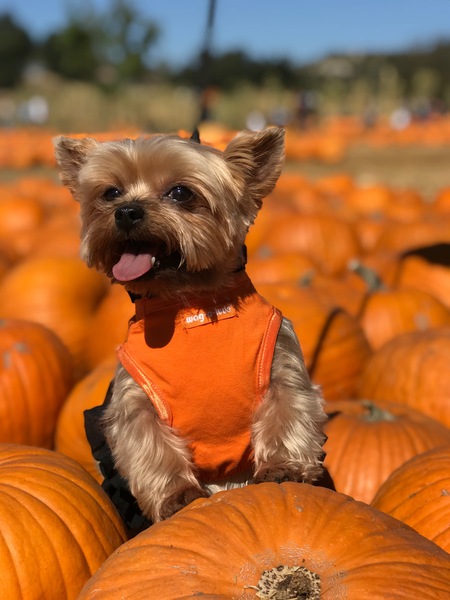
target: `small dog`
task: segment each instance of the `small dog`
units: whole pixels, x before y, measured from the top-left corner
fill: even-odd
[[[323,425],[326,419],[320,389],[310,381],[292,324],[256,292],[245,271],[245,237],[263,202],[277,182],[284,160],[284,129],[273,127],[261,132],[240,132],[222,152],[201,143],[198,137],[186,139],[171,134],[111,142],[61,137],[55,140],[55,151],[62,182],[68,186],[81,208],[81,252],[86,262],[125,287],[136,304],[136,315],[130,325],[128,338],[118,351],[119,360],[111,402],[105,412],[104,430],[117,470],[126,480],[143,513],[152,523],[165,519],[195,499],[225,489],[267,481],[314,481],[322,474]]]

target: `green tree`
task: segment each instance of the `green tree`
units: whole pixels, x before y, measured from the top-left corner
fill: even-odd
[[[88,5],[81,14],[78,5],[69,8],[68,23],[63,29],[50,35],[43,44],[42,53],[43,59],[47,66],[64,77],[73,79],[98,80],[112,84],[124,81],[138,81],[143,79],[149,69],[150,50],[158,38],[159,29],[153,22],[142,18],[128,0],[114,0],[107,12],[96,12]]]
[[[20,81],[24,68],[32,55],[34,47],[33,43],[26,31],[19,26],[7,13],[0,16],[0,87],[11,87],[15,85]]]
[[[72,21],[62,30],[52,34],[46,39],[42,47],[42,57],[44,62],[49,69],[69,79],[78,79],[91,81],[95,79],[100,63],[98,59],[92,34],[84,25],[76,21]]]

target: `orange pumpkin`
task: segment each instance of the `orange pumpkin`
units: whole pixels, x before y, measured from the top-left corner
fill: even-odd
[[[321,386],[325,398],[330,401],[350,396],[355,392],[360,373],[370,353],[370,348],[361,327],[356,318],[331,302],[327,302],[312,289],[289,285],[259,285],[258,291],[282,311],[284,316],[291,320],[303,352],[305,363],[312,379]]]
[[[443,600],[447,598],[450,578],[450,556],[439,547],[396,519],[341,494],[306,484],[286,483],[266,483],[214,494],[210,499],[197,500],[171,518],[151,527],[123,545],[109,557],[81,591],[79,600],[112,600],[152,598],[162,600],[205,598],[226,600],[231,598],[245,600],[277,598],[301,598],[306,600],[373,599],[412,600],[420,587],[420,597],[424,600]]]
[[[75,377],[78,378],[88,371],[85,348],[91,319],[95,309],[108,288],[109,284],[106,278],[86,266],[80,258],[46,257],[48,258],[31,258],[23,261],[11,269],[0,282],[0,317],[33,320],[46,326],[55,332],[65,344],[71,353]]]
[[[429,451],[413,457],[391,474],[378,491],[372,502],[372,506],[406,523],[448,552],[450,551],[450,444]]]
[[[368,273],[368,269],[356,261],[352,261],[353,268],[367,281],[368,290],[359,312],[359,320],[372,349],[376,350],[391,339],[404,332],[429,329],[446,325],[450,325],[450,310],[436,298],[427,292],[419,289],[393,288],[386,287],[373,271]]]
[[[89,367],[93,368],[109,357],[115,354],[116,347],[125,340],[128,328],[129,319],[135,314],[135,308],[124,288],[119,285],[114,285],[100,303],[95,311],[91,322],[91,326],[87,336],[86,353],[86,357]]]
[[[30,247],[32,234],[41,226],[44,221],[45,216],[43,208],[36,199],[23,197],[15,193],[13,189],[0,189],[0,243],[7,245],[17,258],[25,256],[28,252]]]
[[[430,416],[450,427],[450,326],[424,331],[418,331],[402,334],[388,342],[371,356],[363,368],[358,386],[358,397],[382,400],[405,404]]]
[[[316,263],[324,274],[337,275],[344,272],[349,260],[359,256],[361,249],[355,232],[352,226],[346,222],[330,215],[310,214],[306,215],[300,214],[292,214],[281,219],[276,224],[266,235],[263,248],[269,249],[273,253],[301,252],[307,256]]]
[[[439,264],[434,264],[418,256],[408,256],[402,260],[398,275],[397,284],[400,288],[418,289],[426,292],[432,295],[436,298],[445,306],[450,310],[450,267]]]
[[[72,385],[71,358],[66,348],[55,334],[40,324],[15,320],[0,320],[0,351],[2,358],[0,369],[0,442],[11,442],[41,446],[51,448],[58,414]]]
[[[428,213],[424,213],[420,219],[409,222],[398,222],[392,221],[388,222],[376,245],[376,250],[386,250],[400,253],[411,249],[442,242],[450,242],[450,215],[446,215],[442,214],[438,216]]]
[[[103,478],[92,455],[91,449],[86,437],[84,425],[84,410],[103,404],[109,384],[113,378],[116,366],[116,358],[110,358],[103,362],[76,384],[67,398],[58,418],[55,435],[55,449],[75,460],[85,468],[97,481],[101,482]]]
[[[324,463],[334,483],[336,490],[368,503],[372,500],[379,488],[394,470],[413,456],[440,445],[450,443],[450,430],[433,419],[404,405],[398,405],[388,402],[377,402],[365,400],[345,400],[331,403],[326,411],[332,416],[324,427],[328,439],[324,446],[326,457]]]
[[[43,599],[50,600],[75,599],[80,589],[111,553],[126,540],[126,533],[116,510],[97,482],[74,461],[50,450],[12,444],[0,444],[0,520],[1,524],[0,565],[0,597],[10,600],[36,600]]]
[[[278,254],[265,257],[260,256],[250,259],[246,269],[249,276],[256,287],[260,284],[289,283],[298,283],[306,275],[313,273],[316,267],[311,259],[300,253],[294,253],[290,254]]]

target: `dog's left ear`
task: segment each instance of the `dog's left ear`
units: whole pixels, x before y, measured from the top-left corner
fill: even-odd
[[[60,136],[53,139],[56,160],[59,168],[60,176],[61,180],[64,185],[68,186],[74,196],[76,196],[76,192],[78,185],[78,176],[80,169],[85,162],[89,154],[99,143],[92,138],[87,138],[77,139]]]
[[[242,179],[247,193],[251,194],[255,201],[260,205],[262,199],[272,191],[281,173],[284,161],[285,143],[285,133],[283,128],[277,127],[271,127],[263,131],[257,132],[246,131],[239,134],[229,143],[224,152],[224,157],[231,171],[237,178]]]

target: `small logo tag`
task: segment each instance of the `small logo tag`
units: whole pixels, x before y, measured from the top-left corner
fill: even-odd
[[[184,311],[181,315],[181,321],[184,328],[190,328],[217,322],[217,321],[231,318],[236,316],[236,308],[231,304],[224,304],[226,305],[217,306],[207,309],[193,309]]]

